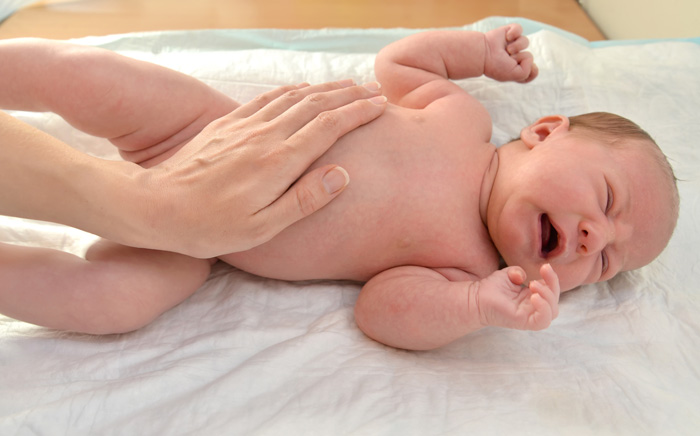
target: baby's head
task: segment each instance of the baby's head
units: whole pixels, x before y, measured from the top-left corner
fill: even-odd
[[[660,254],[669,241],[678,217],[679,197],[672,169],[663,153],[647,133],[627,119],[609,113],[593,113],[569,118],[558,116],[545,117],[522,130],[520,139],[499,148],[499,167],[488,204],[487,222],[492,239],[507,264],[523,266],[530,279],[539,278],[539,267],[544,263],[550,263],[559,276],[562,290],[568,290],[585,283],[608,280],[621,271],[636,269],[649,263]]]

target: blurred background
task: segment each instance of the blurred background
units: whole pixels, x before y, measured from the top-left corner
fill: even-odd
[[[60,39],[142,31],[217,28],[302,28],[345,27],[353,28],[394,27],[420,28],[460,26],[494,15],[523,17],[553,25],[591,40],[612,39],[633,39],[699,36],[700,0],[427,0],[133,0],[0,0],[0,38],[34,36]]]

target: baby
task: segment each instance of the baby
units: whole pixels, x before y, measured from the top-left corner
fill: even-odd
[[[670,166],[652,139],[632,122],[612,114],[598,113],[569,118],[559,115],[547,116],[524,128],[519,139],[497,148],[491,142],[491,120],[483,105],[450,80],[484,75],[500,81],[528,82],[538,75],[520,26],[514,23],[488,32],[442,31],[419,33],[386,46],[376,57],[375,72],[389,105],[382,117],[345,135],[309,169],[331,164],[341,165],[353,179],[337,200],[285,230],[268,242],[251,250],[220,256],[221,260],[253,274],[285,280],[347,279],[365,282],[354,310],[358,325],[368,336],[391,346],[409,349],[435,349],[486,325],[536,330],[546,328],[558,313],[559,293],[586,284],[610,279],[618,273],[647,265],[663,250],[671,236],[678,214],[678,195]],[[0,245],[0,260],[19,252],[32,271],[1,261],[0,313],[49,327],[94,333],[124,332],[141,327],[194,293],[207,279],[213,260],[196,259],[173,253],[144,250],[101,241],[89,250],[84,260],[62,252]],[[125,126],[116,103],[109,119],[113,139],[125,158],[146,165],[163,165],[186,141],[166,141],[155,147],[141,149],[118,142],[134,130]],[[157,114],[137,114],[141,126],[154,125]],[[82,126],[71,108],[59,113],[76,126]],[[175,81],[183,75],[160,68],[157,73]],[[85,107],[102,99],[102,95],[84,95]],[[195,98],[202,86],[183,81]],[[207,114],[209,121],[224,113]],[[186,104],[176,110],[189,111]],[[195,122],[183,122],[183,129]]]

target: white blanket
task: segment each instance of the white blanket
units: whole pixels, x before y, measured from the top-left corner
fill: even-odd
[[[491,110],[496,144],[517,135],[521,127],[547,113],[572,115],[601,109],[625,115],[648,129],[670,158],[680,179],[681,205],[680,223],[668,248],[652,265],[602,284],[586,286],[562,296],[560,315],[548,330],[536,333],[487,328],[434,352],[406,352],[383,346],[363,336],[354,323],[352,309],[360,286],[344,282],[289,283],[256,277],[219,264],[206,284],[192,297],[145,328],[130,334],[102,337],[62,333],[0,317],[0,435],[282,434],[359,435],[527,434],[540,435],[692,435],[700,429],[700,235],[700,146],[700,43],[674,40],[597,46],[560,31],[523,19],[542,75],[530,85],[493,82],[482,78],[459,82]],[[385,44],[412,31],[392,30],[237,31],[160,32],[80,40],[186,72],[242,100],[280,84],[323,81],[349,77],[361,82],[373,79],[373,55]],[[0,241],[62,248],[79,254],[95,237],[63,226],[0,217]],[[104,157],[118,158],[110,144],[78,133],[53,114],[13,114],[81,149]],[[500,24],[506,19],[492,19],[476,24],[480,31]]]

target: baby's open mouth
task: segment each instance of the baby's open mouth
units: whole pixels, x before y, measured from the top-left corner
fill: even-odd
[[[546,258],[547,258],[549,254],[557,248],[559,240],[558,232],[552,224],[547,214],[542,214],[540,218],[541,230],[541,255]]]

